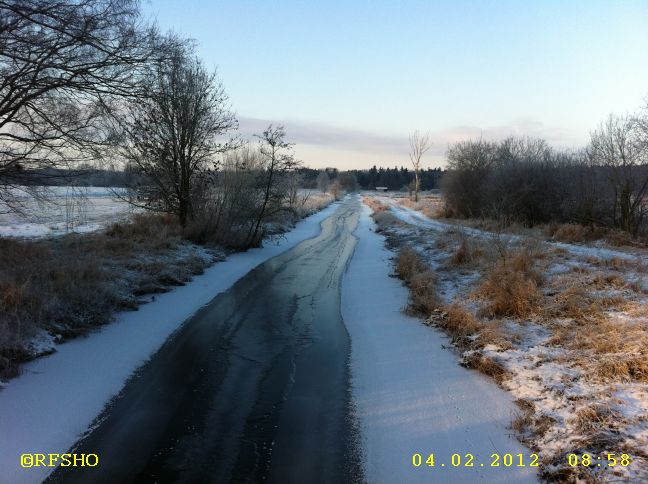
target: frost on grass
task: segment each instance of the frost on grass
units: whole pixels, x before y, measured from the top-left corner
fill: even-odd
[[[543,478],[562,481],[609,482],[623,478],[638,482],[648,480],[648,306],[647,253],[642,249],[617,250],[607,247],[548,241],[523,231],[514,234],[484,231],[428,218],[409,203],[381,197],[377,200],[398,220],[397,225],[382,227],[392,246],[401,246],[401,260],[413,271],[430,274],[435,282],[427,299],[434,302],[434,308],[411,305],[427,322],[450,335],[463,363],[488,375],[513,394],[519,408],[511,423],[520,440],[543,458]],[[630,466],[600,467],[569,467],[566,457],[571,453],[599,456],[628,454],[632,457]],[[411,288],[412,274],[400,274]],[[567,227],[559,237],[567,240]],[[411,293],[413,303],[417,296]]]
[[[83,235],[73,234],[53,239],[28,241],[22,240],[0,239],[0,377],[11,377],[17,375],[19,363],[54,351],[55,344],[109,322],[117,310],[136,310],[141,303],[149,301],[154,294],[168,291],[171,287],[183,285],[221,257],[218,253],[189,243],[181,238],[181,230],[173,220],[164,217],[137,215],[131,223],[115,223],[103,232]]]

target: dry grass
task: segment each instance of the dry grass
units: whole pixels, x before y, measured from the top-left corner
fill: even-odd
[[[474,369],[494,379],[497,383],[501,384],[507,378],[508,373],[504,366],[490,357],[484,355],[479,352],[473,352],[464,357],[464,366]]]
[[[648,331],[646,320],[648,313],[643,305],[632,303],[620,292],[627,288],[626,281],[617,273],[579,273],[571,272],[553,281],[552,287],[556,290],[546,297],[541,316],[547,325],[551,326],[552,332],[549,344],[566,348],[572,351],[571,363],[584,369],[588,378],[604,382],[648,382]]]
[[[363,202],[373,210],[371,215],[377,226],[376,232],[382,232],[394,225],[399,223],[397,217],[390,211],[388,206],[384,204],[374,197],[368,196],[363,197]]]
[[[450,259],[450,263],[454,265],[459,265],[467,263],[473,261],[473,254],[468,242],[466,238],[462,237],[459,245],[454,253]]]
[[[436,195],[429,195],[427,196],[420,196],[418,202],[415,201],[409,198],[401,198],[397,199],[398,203],[413,210],[419,211],[429,218],[439,218],[439,213],[444,205],[440,197]]]
[[[416,274],[427,271],[427,265],[420,255],[414,250],[410,248],[403,248],[398,255],[396,267],[396,272],[401,279],[407,282]]]
[[[426,324],[431,324],[442,329],[453,338],[453,342],[462,350],[477,350],[489,345],[494,345],[502,349],[508,349],[512,347],[511,343],[515,338],[504,333],[501,321],[486,321],[478,319],[472,312],[455,300],[450,304],[436,309],[428,319]]]
[[[556,241],[571,243],[583,243],[601,240],[614,247],[646,247],[646,238],[633,238],[629,233],[617,229],[609,228],[593,225],[583,225],[575,223],[565,223],[561,224],[553,223],[542,227],[544,234]]]
[[[638,456],[642,450],[640,440],[632,440],[635,426],[648,417],[616,410],[630,404],[624,399],[613,397],[624,388],[636,389],[648,383],[648,303],[642,288],[646,271],[636,260],[624,257],[584,259],[563,248],[552,248],[550,244],[524,237],[514,241],[506,238],[463,237],[460,232],[436,233],[433,241],[427,240],[428,234],[405,234],[399,236],[407,242],[430,252],[421,254],[435,262],[439,290],[437,306],[425,321],[447,333],[463,357],[464,365],[488,375],[523,400],[512,424],[521,441],[542,455],[546,479],[562,482],[598,482],[602,475],[596,469],[567,467],[566,453],[626,452]],[[402,251],[396,272],[405,279],[428,270],[420,254]],[[581,227],[556,227],[557,238],[574,240],[593,236]],[[441,297],[452,293],[455,302],[446,305]],[[482,280],[476,290],[472,285],[480,275]],[[535,227],[522,233],[538,235]],[[465,305],[460,303],[462,296],[469,300]],[[646,404],[636,401],[637,409]],[[557,452],[551,442],[559,443]],[[477,248],[484,252],[477,257]],[[477,300],[470,301],[471,293]]]
[[[500,259],[488,272],[484,281],[475,293],[477,297],[487,300],[486,304],[482,309],[481,314],[492,318],[502,316],[524,318],[529,316],[537,310],[541,301],[542,295],[539,289],[542,279],[540,275],[533,267],[533,259],[529,252],[524,250]]]
[[[562,242],[570,243],[590,241],[600,237],[603,234],[596,228],[587,227],[580,224],[568,223],[561,224],[550,224],[545,227],[545,234],[554,240]]]
[[[389,207],[381,202],[377,198],[370,196],[363,196],[363,203],[370,207],[374,213],[388,210]]]
[[[565,288],[556,295],[544,308],[544,316],[547,318],[569,318],[578,323],[582,324],[586,322],[599,323],[604,319],[603,306],[600,299],[596,298],[589,294],[585,287],[579,286],[572,286]]]
[[[105,232],[81,235],[74,234],[50,240],[30,241],[0,239],[0,377],[8,378],[17,375],[19,362],[33,356],[26,346],[30,338],[44,330],[64,338],[83,333],[89,329],[109,322],[116,309],[136,309],[139,303],[138,297],[144,294],[167,291],[169,286],[182,284],[204,269],[208,262],[194,255],[170,258],[181,242],[181,229],[173,218],[151,215],[136,215],[131,223],[112,224]]]
[[[410,309],[417,314],[429,315],[438,305],[436,294],[436,283],[433,271],[426,271],[414,275],[409,281],[410,297]]]
[[[36,334],[40,328],[52,326],[57,327],[57,332],[72,334],[85,328],[107,322],[119,299],[110,283],[114,276],[111,272],[103,269],[99,260],[94,254],[81,250],[66,252],[56,250],[44,242],[20,242],[12,240],[0,239],[0,377],[11,377],[17,374],[16,361],[27,357],[28,353],[24,346],[25,341]]]
[[[104,242],[114,248],[120,243],[123,243],[122,248],[128,250],[138,243],[144,243],[154,249],[167,249],[175,246],[182,236],[182,230],[176,218],[169,215],[135,214],[130,222],[114,223],[106,229],[105,234],[108,238],[101,237],[101,234],[90,234],[87,238],[87,240],[99,243]]]
[[[438,306],[434,273],[429,268],[421,256],[414,250],[410,248],[405,248],[400,251],[397,259],[396,270],[398,276],[408,285],[410,292],[410,300],[409,309],[412,313],[427,316]]]
[[[475,334],[484,329],[485,324],[478,320],[473,314],[460,304],[455,301],[451,304],[444,307],[438,326],[441,327],[454,337],[459,340],[465,341],[467,337]]]
[[[457,217],[457,213],[453,209],[451,206],[446,203],[443,203],[438,206],[437,210],[433,213],[433,218],[444,218],[448,219]]]
[[[297,214],[300,219],[320,211],[329,205],[334,201],[334,197],[329,192],[311,192],[306,196],[303,199],[297,206]]]

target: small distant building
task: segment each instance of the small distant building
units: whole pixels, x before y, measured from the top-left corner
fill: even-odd
[[[383,192],[387,191],[388,187],[384,187],[380,186],[382,187],[376,187],[376,190],[379,191]]]

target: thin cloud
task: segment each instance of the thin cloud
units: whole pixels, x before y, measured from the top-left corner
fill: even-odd
[[[282,124],[286,129],[289,141],[299,144],[306,144],[346,150],[389,153],[398,155],[407,154],[407,137],[400,137],[385,135],[315,123],[299,121],[288,121],[282,122],[274,121],[273,124]],[[271,121],[257,118],[239,117],[239,130],[242,137],[251,140],[254,134],[258,134],[269,125]]]
[[[260,133],[271,123],[285,125],[288,140],[296,144],[297,151],[308,156],[303,158],[306,164],[314,167],[335,166],[343,169],[362,167],[368,163],[385,166],[408,165],[408,137],[383,134],[310,122],[290,120],[278,121],[247,117],[239,117],[239,134],[244,139],[253,140],[253,135]],[[562,129],[548,126],[541,122],[530,118],[519,118],[506,125],[483,127],[467,125],[453,127],[431,133],[433,145],[428,154],[431,166],[442,166],[448,145],[461,140],[482,138],[490,140],[500,140],[512,135],[544,138],[552,145],[560,147],[577,147],[584,143],[585,139],[580,139],[572,132]],[[299,149],[300,145],[308,149]]]

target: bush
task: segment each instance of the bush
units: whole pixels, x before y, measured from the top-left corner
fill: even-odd
[[[635,238],[646,231],[643,208],[648,190],[648,165],[644,156],[637,155],[633,161],[623,159],[620,153],[607,153],[603,146],[617,146],[617,141],[606,143],[606,138],[618,132],[613,123],[595,135],[588,151],[574,152],[563,152],[552,149],[544,140],[512,136],[500,142],[463,141],[450,146],[447,152],[448,170],[441,181],[446,213],[461,217],[484,217],[520,223],[527,226],[551,222],[568,223],[572,226],[561,228],[556,240],[577,241],[590,236],[587,229],[580,230],[576,227],[594,225],[619,228]],[[627,129],[626,120],[619,120]]]

